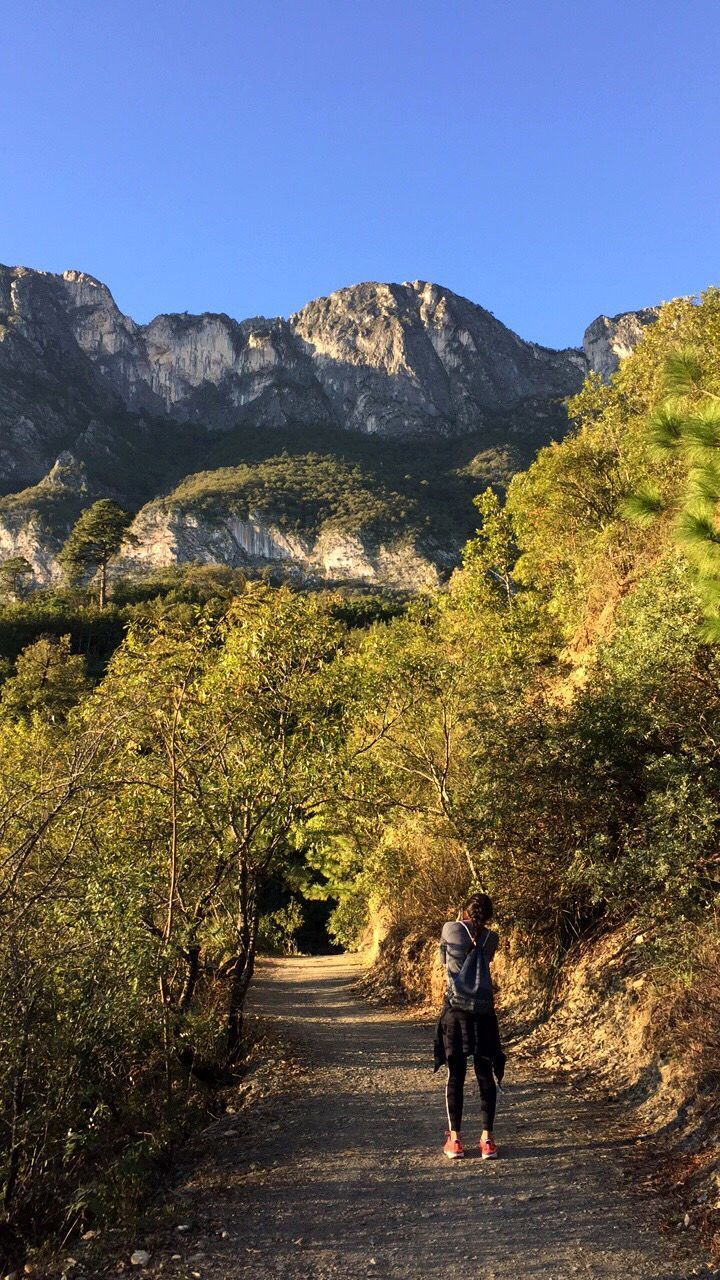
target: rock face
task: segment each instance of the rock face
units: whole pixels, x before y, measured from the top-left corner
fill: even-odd
[[[63,449],[69,447],[94,416],[100,418],[112,414],[118,399],[104,383],[75,339],[67,318],[59,278],[21,268],[0,268],[0,483],[4,491],[17,490],[40,479]]]
[[[74,340],[94,366],[104,385],[118,394],[126,408],[196,422],[211,428],[227,427],[250,416],[259,429],[289,421],[326,422],[330,416],[321,389],[286,320],[257,318],[238,322],[223,314],[161,315],[142,327],[121,313],[106,286],[81,272],[69,271],[55,278],[61,305]]]
[[[237,322],[224,315],[161,315],[144,327],[121,315],[105,285],[76,271],[54,279],[59,308],[65,313],[72,336],[101,376],[131,410],[145,410],[222,427],[249,416],[260,429],[292,420],[312,426],[327,421],[345,429],[393,434],[466,432],[477,428],[487,413],[509,408],[525,400],[559,398],[579,388],[588,366],[580,350],[554,351],[521,340],[484,309],[436,285],[421,282],[399,285],[362,283],[311,303],[288,320],[259,318]]]
[[[0,560],[22,555],[32,566],[35,586],[47,586],[61,581],[62,576],[56,557],[68,528],[83,508],[93,500],[89,492],[84,467],[78,466],[71,454],[62,453],[49,472],[34,489],[3,502],[0,511]],[[60,520],[52,518],[60,512]]]
[[[359,433],[380,441],[407,440],[409,451],[423,449],[423,441],[477,438],[476,451],[523,437],[535,448],[551,436],[562,399],[577,391],[591,367],[607,378],[658,313],[652,310],[596,320],[586,332],[583,348],[556,351],[522,340],[483,308],[433,283],[359,284],[316,300],[289,318],[233,320],[225,314],[161,315],[143,326],[121,313],[106,285],[77,270],[54,274],[0,266],[0,491],[11,494],[35,486],[0,509],[0,556],[23,553],[35,565],[38,582],[55,576],[53,549],[80,505],[106,493],[136,508],[149,497],[166,492],[187,472],[204,468],[222,433],[265,442],[264,457],[273,454],[272,433],[291,430],[307,436],[307,449],[313,451],[316,433]],[[328,527],[316,534],[290,536],[267,520],[231,516],[211,524],[199,514],[152,502],[138,515],[140,548],[127,556],[127,567],[138,570],[175,561],[218,559],[227,563],[294,565],[311,579],[430,583],[437,571],[424,555],[399,544],[390,547]]]
[[[234,320],[223,314],[161,315],[143,327],[121,313],[106,285],[77,270],[58,275],[0,266],[0,475],[9,487],[38,480],[61,447],[67,447],[92,418],[102,418],[121,408],[221,429],[246,421],[261,431],[289,422],[313,428],[326,423],[351,431],[401,435],[462,433],[477,430],[496,412],[564,397],[578,389],[590,366],[606,376],[656,313],[644,312],[595,321],[586,334],[584,349],[551,350],[522,340],[482,308],[437,285],[417,281],[401,285],[364,283],[314,301],[290,318]]]
[[[385,586],[395,590],[422,590],[439,586],[440,577],[437,566],[408,539],[389,544],[374,542],[358,534],[348,534],[327,526],[316,536],[288,532],[252,513],[244,520],[232,514],[215,519],[159,501],[148,505],[137,515],[130,531],[138,541],[136,546],[125,546],[114,571],[129,574],[144,573],[173,564],[194,563],[219,563],[238,568],[260,569],[273,565],[305,583],[349,584]]]
[[[315,373],[337,421],[348,429],[381,434],[460,433],[475,430],[492,414],[515,407],[522,402],[563,397],[578,389],[588,369],[583,354],[574,350],[554,351],[523,341],[482,308],[438,286],[418,281],[401,285],[361,284],[310,303],[289,322],[313,363]]]
[[[621,360],[629,355],[641,339],[644,328],[655,321],[659,313],[659,308],[649,308],[634,312],[625,313],[612,317],[598,316],[586,330],[583,339],[583,350],[590,368],[607,381],[616,370]]]
[[[302,532],[285,529],[262,513],[249,512],[245,519],[232,512],[203,512],[170,497],[143,505],[129,528],[134,540],[126,543],[111,567],[111,576],[126,575],[143,576],[169,566],[191,563],[221,564],[254,572],[272,567],[286,578],[305,585],[371,585],[412,592],[436,588],[440,583],[439,565],[449,567],[453,559],[435,547],[433,557],[410,536],[380,539],[361,529],[353,534],[329,522],[317,532]],[[96,496],[89,492],[85,468],[66,452],[36,487],[5,501],[0,508],[0,560],[22,555],[32,566],[35,586],[48,587],[62,583],[62,574],[56,557],[68,528],[80,512]],[[63,515],[59,522],[52,517],[58,508]]]

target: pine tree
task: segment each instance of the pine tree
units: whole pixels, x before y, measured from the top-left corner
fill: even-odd
[[[678,490],[665,499],[657,486],[648,483],[631,495],[624,504],[625,515],[636,523],[648,525],[664,512],[671,514],[674,540],[692,566],[705,617],[705,637],[710,640],[720,640],[720,396],[708,389],[700,352],[690,345],[680,346],[666,358],[663,373],[663,398],[647,419],[647,439],[653,453],[659,456],[675,453],[681,462],[682,481]]]
[[[104,609],[107,598],[107,568],[110,561],[118,552],[123,542],[135,544],[136,540],[127,530],[132,517],[112,500],[104,499],[96,502],[81,513],[59,555],[58,559],[70,581],[76,581],[89,571],[97,571],[99,575],[99,590],[98,601],[100,609]]]
[[[24,556],[12,556],[0,564],[0,590],[3,595],[9,595],[16,599],[21,599],[25,593],[29,580],[33,574],[33,567]]]

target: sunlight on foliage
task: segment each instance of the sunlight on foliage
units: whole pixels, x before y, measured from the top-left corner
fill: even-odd
[[[578,942],[603,929],[632,922],[661,936],[681,925],[691,951],[709,955],[716,925],[720,815],[720,461],[716,455],[720,396],[720,293],[710,290],[702,300],[670,302],[607,386],[592,376],[571,404],[574,429],[511,481],[506,499],[485,484],[475,503],[478,527],[446,589],[412,602],[275,589],[218,566],[187,566],[138,583],[118,580],[104,609],[83,589],[60,588],[23,598],[24,567],[10,567],[0,611],[0,1103],[0,1170],[7,1225],[27,1239],[58,1238],[133,1211],[173,1142],[213,1116],[219,1090],[237,1084],[246,1052],[244,1009],[259,946],[290,953],[318,911],[318,944],[359,945],[391,927],[431,938],[472,884],[494,896],[501,924],[555,964]],[[331,518],[386,531],[415,513],[399,486],[376,486],[359,467],[317,455],[191,475],[169,499],[208,512],[231,501],[238,514],[263,509],[291,528],[319,528]]]

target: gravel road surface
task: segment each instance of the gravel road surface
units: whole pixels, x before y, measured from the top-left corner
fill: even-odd
[[[445,1126],[443,1073],[431,1073],[432,1026],[401,1011],[373,1008],[352,993],[360,962],[344,955],[262,962],[251,1008],[264,1019],[282,1019],[312,1070],[280,1095],[263,1098],[253,1108],[250,1130],[247,1110],[218,1121],[201,1138],[191,1165],[181,1173],[176,1202],[193,1229],[178,1238],[175,1258],[162,1260],[163,1274],[212,1280],[282,1277],[286,1280],[351,1280],[371,1276],[391,1280],[479,1277],[483,1280],[634,1280],[684,1280],[696,1273],[687,1232],[659,1232],[662,1205],[631,1186],[623,1160],[622,1132],[567,1082],[556,1084],[548,1074],[509,1062],[506,1091],[501,1094],[496,1129],[501,1159],[482,1162],[473,1149],[479,1133],[479,1108],[471,1072],[468,1081],[464,1137],[471,1151],[466,1160],[449,1162],[441,1152]]]

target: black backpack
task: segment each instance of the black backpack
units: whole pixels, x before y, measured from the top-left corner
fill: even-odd
[[[468,953],[458,974],[448,979],[448,1002],[453,1009],[476,1014],[483,1014],[492,1012],[494,1008],[494,996],[488,961],[485,952],[485,947],[490,935],[489,929],[485,931],[485,936],[481,945],[467,926],[462,922],[467,931],[473,945]]]

